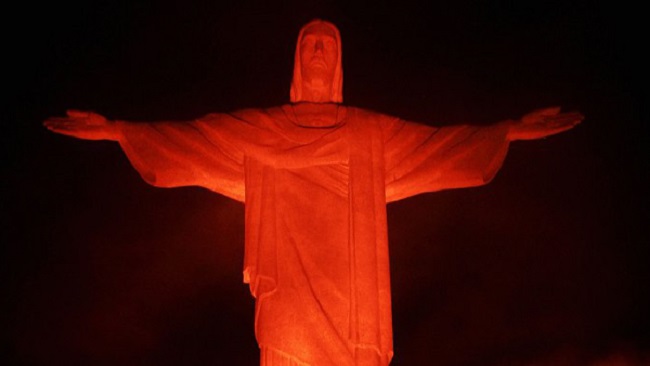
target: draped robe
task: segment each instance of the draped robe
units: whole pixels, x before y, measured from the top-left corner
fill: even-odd
[[[436,128],[361,109],[336,105],[337,113],[331,124],[316,127],[296,116],[293,104],[267,109],[248,109],[226,114],[210,114],[194,121],[142,123],[117,122],[123,136],[120,143],[132,164],[147,182],[158,187],[201,186],[245,203],[245,250],[244,279],[256,299],[255,332],[261,351],[261,366],[289,365],[338,366],[388,365],[393,354],[386,213],[386,203],[424,192],[481,185],[490,181],[500,167],[507,151],[506,126],[477,127],[468,125]]]

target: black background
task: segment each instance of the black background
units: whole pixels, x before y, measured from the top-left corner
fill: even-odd
[[[6,361],[27,365],[258,365],[258,352],[253,333],[254,303],[240,277],[243,258],[243,205],[200,188],[157,189],[144,184],[115,143],[75,140],[48,132],[40,125],[46,117],[63,115],[68,108],[93,110],[115,120],[187,120],[211,112],[286,104],[296,37],[301,26],[316,16],[339,25],[343,41],[344,103],[434,125],[466,123],[487,124],[552,105],[583,112],[587,120],[571,131],[539,141],[513,143],[504,167],[491,184],[483,187],[421,195],[388,205],[391,253],[395,357],[392,365],[594,365],[600,362],[641,364],[649,352],[648,237],[644,223],[648,220],[647,121],[641,111],[641,89],[645,75],[642,12],[622,2],[497,1],[451,2],[404,1],[397,3],[325,1],[241,2],[95,1],[90,4],[55,2],[47,5],[25,4],[4,13],[5,107],[3,111],[2,241],[6,312],[2,312]]]

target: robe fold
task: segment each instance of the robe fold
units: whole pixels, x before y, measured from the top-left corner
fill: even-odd
[[[435,128],[361,109],[341,106],[330,124],[318,127],[298,118],[289,104],[278,108],[242,110],[228,114],[212,114],[190,122],[118,123],[123,136],[119,142],[132,164],[149,184],[162,187],[199,185],[245,203],[245,248],[244,279],[256,299],[255,334],[262,352],[262,366],[293,365],[331,366],[386,366],[392,357],[392,337],[389,264],[386,215],[386,203],[425,192],[481,185],[491,180],[501,165],[508,149],[507,127],[499,125],[485,127],[463,126]]]

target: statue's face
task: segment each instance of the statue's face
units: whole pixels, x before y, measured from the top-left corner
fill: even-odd
[[[301,71],[303,80],[315,87],[321,86],[327,89],[331,86],[338,59],[338,50],[335,31],[330,27],[323,23],[316,23],[308,28],[303,32],[303,36],[300,42],[300,49]]]

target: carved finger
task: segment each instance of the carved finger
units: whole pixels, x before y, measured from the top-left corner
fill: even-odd
[[[67,136],[78,137],[78,131],[74,130],[62,129],[50,129],[50,131]]]
[[[73,109],[70,109],[66,111],[66,113],[69,117],[78,118],[87,118],[90,116],[90,112],[77,110]]]
[[[553,106],[555,107],[543,108],[545,109],[540,109],[537,113],[542,116],[549,116],[558,115],[560,112],[561,108],[557,106]]]
[[[561,114],[550,120],[554,125],[565,125],[574,126],[581,122],[582,120],[582,115],[581,115],[577,113],[567,113],[565,114]]]

